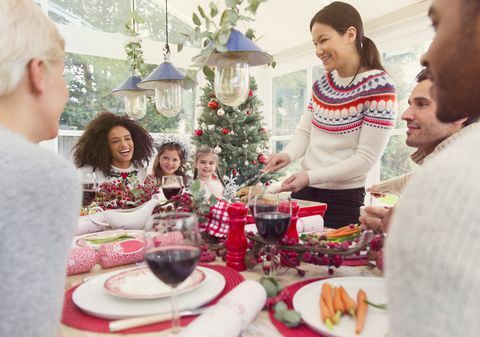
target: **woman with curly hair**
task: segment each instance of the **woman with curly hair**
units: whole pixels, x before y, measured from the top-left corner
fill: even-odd
[[[131,180],[136,177],[138,183],[143,183],[147,174],[146,167],[153,152],[153,139],[145,129],[136,122],[125,116],[119,116],[109,112],[102,112],[86,126],[85,131],[74,148],[74,161],[76,166],[84,170],[95,172],[99,184],[106,182],[111,182],[118,179]]]

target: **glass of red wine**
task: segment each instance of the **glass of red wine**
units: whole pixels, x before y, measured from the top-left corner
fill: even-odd
[[[180,320],[178,307],[176,299],[176,288],[192,274],[196,267],[201,255],[201,238],[196,215],[192,213],[173,212],[171,213],[162,213],[152,215],[147,222],[144,235],[145,239],[145,254],[144,258],[153,274],[163,282],[171,287],[172,325],[170,335],[176,335],[180,330]]]
[[[162,179],[162,190],[164,195],[166,199],[170,200],[171,198],[180,194],[183,188],[183,178],[180,176],[173,175],[169,176],[163,176]]]
[[[83,187],[83,196],[82,203],[83,207],[87,207],[88,206],[95,200],[96,194],[98,190],[98,184],[95,172],[92,172],[82,171],[81,175],[81,179]]]
[[[276,270],[276,247],[281,241],[288,229],[290,222],[292,211],[292,204],[290,196],[286,195],[265,193],[259,195],[254,198],[253,209],[253,213],[258,233],[269,245],[270,257],[270,261],[269,276],[275,276]]]

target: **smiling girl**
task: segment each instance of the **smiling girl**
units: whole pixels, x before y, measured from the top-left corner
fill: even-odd
[[[99,184],[106,182],[112,182],[116,180],[121,179],[143,183],[147,174],[146,167],[150,157],[153,153],[153,139],[145,129],[136,122],[125,116],[119,116],[109,112],[102,112],[86,126],[85,131],[74,148],[74,160],[77,167],[85,171],[94,171]]]
[[[220,199],[223,198],[223,190],[224,186],[222,184],[219,180],[213,178],[217,172],[218,160],[218,155],[214,151],[214,150],[207,146],[202,146],[197,149],[195,156],[195,162],[194,179],[198,179],[200,182],[202,187],[205,191],[205,197],[208,198],[213,194],[216,198]]]
[[[358,221],[360,207],[364,202],[366,176],[383,153],[395,121],[396,109],[396,92],[393,82],[381,64],[378,50],[372,40],[365,36],[361,17],[355,8],[346,3],[336,1],[323,8],[311,20],[310,27],[315,53],[322,62],[325,72],[314,83],[312,89],[312,97],[292,139],[282,153],[272,155],[267,160],[264,170],[275,171],[302,157],[302,171],[291,176],[283,182],[281,190],[292,191],[292,198],[323,202],[329,204],[324,221],[327,226],[337,228]]]
[[[185,166],[188,158],[189,158],[191,153],[188,145],[177,137],[170,135],[162,135],[154,142],[157,149],[157,155],[154,160],[152,172],[148,177],[155,180],[155,186],[161,186],[163,176],[169,176],[174,175],[181,176],[183,180],[184,186],[187,186],[188,180],[185,170]]]

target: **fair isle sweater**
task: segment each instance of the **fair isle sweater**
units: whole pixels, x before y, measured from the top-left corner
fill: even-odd
[[[307,172],[310,186],[318,188],[333,189],[350,189],[364,186],[367,174],[380,158],[388,141],[390,131],[393,127],[397,109],[395,85],[392,80],[385,72],[378,70],[370,70],[358,74],[352,82],[353,77],[343,78],[339,77],[336,71],[324,73],[320,79],[313,84],[311,100],[290,142],[284,151],[293,161],[303,156],[302,169]]]

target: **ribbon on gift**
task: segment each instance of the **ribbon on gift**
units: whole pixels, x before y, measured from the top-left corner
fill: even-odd
[[[200,316],[178,334],[178,337],[237,337],[253,320],[265,305],[267,297],[265,290],[259,282],[248,280],[240,284],[224,297],[215,305],[210,307]]]
[[[91,271],[97,262],[97,254],[95,250],[89,247],[74,247],[71,251],[67,267],[67,274],[70,275],[88,272]]]

